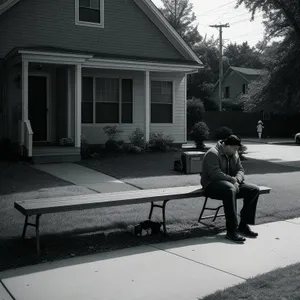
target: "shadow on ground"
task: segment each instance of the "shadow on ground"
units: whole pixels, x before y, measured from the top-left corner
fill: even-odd
[[[224,227],[215,225],[208,226],[201,226],[179,231],[171,231],[166,237],[162,234],[154,235],[135,236],[129,231],[97,232],[96,227],[93,233],[82,230],[81,234],[74,234],[67,233],[59,235],[43,235],[41,238],[41,257],[37,256],[36,251],[35,238],[23,239],[14,237],[10,239],[5,239],[0,242],[0,272],[12,268],[18,268],[24,266],[32,265],[43,262],[47,262],[85,255],[98,253],[138,246],[153,244],[170,241],[182,240],[195,237],[214,235],[224,230]]]
[[[174,159],[180,158],[180,153],[168,152],[166,153],[148,153],[136,155],[119,155],[82,160],[79,164],[81,165],[120,179],[124,179],[140,178],[160,176],[181,176],[184,178],[186,174],[174,171],[173,167]],[[289,166],[285,166],[261,160],[250,159],[242,162],[246,170],[246,174],[264,174],[277,173],[298,172],[300,168]],[[199,184],[199,179],[196,180]],[[199,174],[195,175],[199,177]]]
[[[10,162],[0,161],[0,195],[10,194],[15,193],[29,192],[34,191],[45,188],[60,187],[74,185],[69,182],[64,181],[58,178],[51,175],[35,169],[31,168],[29,163],[21,162]]]

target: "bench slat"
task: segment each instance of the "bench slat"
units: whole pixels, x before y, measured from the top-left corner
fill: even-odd
[[[204,192],[201,186],[193,186],[177,187],[154,189],[117,192],[109,193],[95,194],[49,198],[25,200],[15,202],[15,208],[25,215],[31,215],[51,213],[87,209],[109,207],[115,206],[146,203],[151,202],[158,202],[168,200],[184,199],[204,196]],[[262,186],[260,188],[260,194],[265,194],[270,193],[270,188]]]
[[[25,200],[15,202],[15,208],[24,214],[31,215],[76,210],[107,207],[113,206],[135,204],[142,203],[163,201],[171,199],[177,199],[197,197],[203,196],[203,191],[201,186],[188,186],[186,187],[177,187],[157,189],[141,190],[121,192],[107,193],[87,195],[62,197]]]

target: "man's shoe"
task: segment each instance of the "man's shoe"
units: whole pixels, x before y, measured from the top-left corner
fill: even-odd
[[[252,238],[256,238],[258,235],[258,233],[254,232],[250,229],[249,225],[240,225],[238,229],[239,233],[247,237]]]
[[[245,242],[246,240],[245,238],[239,235],[235,232],[227,232],[226,236],[224,237],[236,243],[240,243],[241,244]]]

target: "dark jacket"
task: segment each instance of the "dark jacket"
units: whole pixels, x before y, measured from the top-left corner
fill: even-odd
[[[202,187],[205,189],[211,182],[224,180],[227,181],[231,181],[232,177],[236,177],[238,182],[240,183],[244,181],[244,170],[241,163],[238,153],[228,158],[225,154],[220,140],[216,146],[208,150],[204,156],[203,161],[202,167],[201,182]]]

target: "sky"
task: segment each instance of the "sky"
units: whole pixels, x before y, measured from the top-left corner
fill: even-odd
[[[263,40],[264,28],[262,21],[262,17],[260,12],[256,13],[255,20],[250,22],[251,15],[243,5],[236,9],[234,8],[237,1],[229,0],[190,0],[194,7],[194,12],[197,18],[196,25],[198,22],[198,32],[204,37],[206,33],[208,38],[214,35],[215,40],[219,37],[219,33],[218,29],[209,27],[209,25],[216,25],[229,23],[230,27],[223,29],[223,34],[224,46],[235,42],[239,44],[243,42],[248,41],[249,46],[255,46],[257,42]],[[163,7],[161,0],[151,0],[158,8]]]

